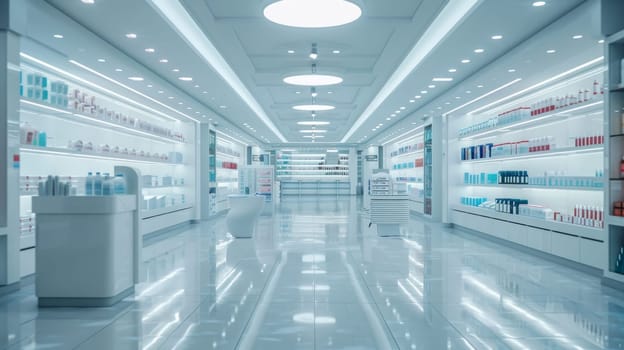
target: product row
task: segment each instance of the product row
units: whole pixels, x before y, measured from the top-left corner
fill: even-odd
[[[513,156],[516,155],[522,155],[539,152],[547,152],[557,150],[557,145],[553,136],[545,136],[545,137],[535,138],[513,142],[508,142],[496,144],[492,143],[483,144],[472,146],[462,147],[460,151],[460,157],[461,161]],[[576,148],[600,145],[604,144],[604,136],[598,132],[593,135],[579,136],[570,137],[568,141],[567,147]]]
[[[496,128],[496,127],[518,122],[540,116],[546,113],[551,113],[584,104],[600,99],[604,93],[604,89],[600,88],[601,84],[595,80],[592,85],[574,92],[552,97],[544,98],[530,106],[521,106],[502,113],[485,121],[468,126],[459,130],[459,137],[462,137]]]
[[[20,216],[19,220],[20,226],[20,234],[23,235],[28,235],[35,234],[36,227],[35,222],[35,215],[31,213],[27,215]]]
[[[149,195],[143,196],[142,205],[142,210],[150,210],[166,208],[178,205],[186,204],[186,199],[184,194],[168,194],[166,195]]]
[[[217,152],[223,153],[229,155],[236,157],[241,157],[241,153],[235,150],[230,147],[228,147],[221,145],[217,144],[216,147]]]
[[[184,178],[176,178],[172,176],[164,176],[146,175],[142,175],[142,183],[144,188],[172,187],[177,186],[184,186],[185,182]]]
[[[68,86],[65,82],[57,81],[51,83],[49,93],[47,88],[48,82],[48,78],[40,73],[26,73],[26,87],[20,86],[20,95],[52,105],[56,107],[66,108],[85,116],[156,135],[162,137],[168,138],[175,141],[184,142],[185,138],[181,132],[123,113],[117,111],[97,100],[96,96],[89,95],[85,92],[78,89],[72,89],[68,97]],[[28,84],[32,81],[33,84]]]
[[[413,144],[400,147],[396,150],[391,152],[389,156],[394,157],[404,154],[413,152],[424,149],[424,143],[420,142],[421,143],[415,143]]]
[[[530,206],[528,199],[508,198],[496,198],[492,202],[485,197],[473,196],[465,196],[460,198],[460,202],[462,205],[479,207],[496,211],[497,212],[554,221],[571,224],[596,228],[604,228],[604,215],[603,208],[595,206],[576,204],[572,212],[560,212],[544,206],[531,204]]]
[[[33,73],[25,73],[20,71],[19,75],[20,87],[20,96],[24,96],[28,98],[45,102],[58,107],[66,108],[68,105],[68,99],[69,87],[64,81],[51,81],[45,76],[37,72]]]
[[[509,184],[524,184],[533,186],[556,187],[602,188],[604,187],[604,174],[602,169],[597,169],[594,176],[567,176],[565,171],[553,171],[551,170],[544,172],[543,176],[529,176],[527,171],[522,170],[518,171],[500,171],[497,173],[472,173],[464,172],[464,184],[469,185],[486,185]]]
[[[424,159],[422,158],[418,158],[413,161],[398,163],[392,165],[392,170],[410,169],[415,168],[419,168],[424,166]]]
[[[238,164],[234,162],[225,161],[217,160],[217,168],[229,169],[233,169],[234,170],[238,169]]]

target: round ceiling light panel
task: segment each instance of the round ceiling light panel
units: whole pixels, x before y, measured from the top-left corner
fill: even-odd
[[[272,22],[286,26],[304,28],[324,28],[344,25],[355,21],[361,16],[362,12],[359,6],[349,1],[343,0],[279,0],[265,7],[263,13],[266,18]]]
[[[309,105],[297,105],[292,107],[293,109],[301,111],[326,111],[335,109],[335,106],[329,105],[324,105],[313,104]]]
[[[340,77],[331,75],[315,74],[306,74],[300,75],[289,76],[283,79],[285,83],[293,85],[306,86],[323,86],[334,85],[342,83],[343,79]]]

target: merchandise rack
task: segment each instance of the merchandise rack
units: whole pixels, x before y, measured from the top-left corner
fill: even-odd
[[[386,166],[389,170],[391,179],[396,182],[406,182],[409,204],[409,210],[418,213],[424,213],[424,144],[424,131],[420,128],[416,128],[413,132],[409,132],[397,140],[393,140],[383,145],[385,154]]]
[[[605,192],[605,201],[609,215],[607,216],[606,247],[602,254],[605,258],[603,262],[604,277],[624,284],[624,269],[616,267],[616,261],[624,259],[622,252],[624,245],[624,218],[620,212],[616,213],[615,204],[624,200],[624,179],[621,174],[622,161],[624,154],[624,40],[624,30],[609,36],[606,40],[606,60],[608,67],[607,73],[608,89],[604,110],[606,117],[605,134],[608,135],[607,146],[607,156],[605,160],[605,173],[609,175],[608,188]]]
[[[349,152],[338,152],[337,157],[337,164],[326,164],[326,160],[327,154],[321,153],[317,150],[308,152],[302,150],[301,153],[293,152],[278,152],[276,159],[276,176],[278,181],[280,181],[280,193],[283,195],[350,195],[351,191],[351,186],[349,174]]]
[[[242,165],[244,161],[242,157],[244,150],[244,145],[228,137],[221,132],[217,132],[216,149],[216,189],[217,193],[216,197],[216,211],[219,212],[229,209],[228,194],[239,194],[239,169]]]
[[[106,83],[94,76],[73,72],[71,67],[56,67],[25,55],[21,65],[20,121],[23,136],[35,130],[40,134],[45,131],[46,136],[35,140],[34,144],[22,142],[20,148],[21,159],[20,171],[24,176],[43,177],[50,175],[71,176],[79,195],[83,195],[86,172],[97,172],[115,174],[114,168],[119,165],[135,168],[143,175],[157,177],[161,182],[164,177],[177,179],[181,183],[142,187],[139,195],[139,206],[147,198],[159,197],[159,208],[141,208],[138,215],[142,223],[141,235],[146,235],[195,218],[195,143],[196,123],[186,120],[178,120],[159,107],[136,96],[136,100],[131,96],[122,101],[115,93],[103,87]],[[22,191],[20,203],[20,217],[28,217],[31,210],[31,196],[37,195],[37,191]],[[22,238],[22,248],[36,247],[32,238],[24,234]],[[46,79],[48,86],[32,84],[35,76]],[[54,91],[58,86],[66,86],[66,91]],[[77,147],[76,141],[80,141],[84,147]],[[45,89],[47,95],[41,94]],[[91,142],[92,148],[86,146]],[[73,105],[73,101],[81,102]]]
[[[604,101],[601,82],[604,69],[603,62],[598,62],[568,77],[562,77],[533,91],[517,96],[514,100],[474,115],[468,115],[449,121],[449,135],[458,135],[448,141],[448,188],[449,218],[452,223],[567,259],[597,268],[602,268],[601,256],[606,238],[598,219],[584,220],[587,226],[533,217],[510,214],[483,207],[476,207],[460,204],[460,198],[485,198],[489,201],[499,198],[514,198],[528,200],[530,205],[541,205],[554,211],[556,217],[574,214],[575,205],[591,208],[592,215],[605,207],[603,192],[606,185],[603,167],[604,138],[602,129]],[[526,172],[529,178],[545,179],[549,177],[567,180],[571,182],[544,184],[517,184],[501,183],[499,171]],[[592,91],[587,100],[577,98],[575,105],[559,106],[555,101],[557,96],[576,94],[580,90],[579,96],[589,95],[584,90]],[[482,182],[487,175],[497,175],[496,183]],[[572,179],[583,179],[592,185],[572,183]],[[479,179],[477,183],[465,180],[468,174]],[[502,124],[501,115],[512,117]],[[598,86],[595,96],[591,86]],[[459,151],[468,147],[468,154]],[[481,146],[473,151],[472,146]],[[505,111],[515,111],[511,115]]]

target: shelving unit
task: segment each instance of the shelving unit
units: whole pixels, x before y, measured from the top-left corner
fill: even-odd
[[[543,85],[540,89],[520,94],[513,100],[473,115],[449,116],[449,137],[456,136],[448,141],[448,197],[450,222],[557,256],[597,268],[602,268],[601,253],[606,239],[603,227],[605,218],[601,211],[604,207],[605,172],[603,163],[604,153],[602,73],[604,69],[602,61],[578,71],[574,76],[564,76]],[[528,207],[521,206],[523,215],[505,213],[494,209],[496,198],[517,203],[528,201]],[[511,179],[502,177],[511,173]]]
[[[217,206],[216,211],[219,212],[229,209],[228,194],[239,194],[239,168],[244,161],[242,154],[244,151],[244,145],[225,137],[221,133],[217,133],[216,156],[216,160]]]
[[[433,143],[433,125],[427,125],[424,129],[424,214],[431,216],[433,213]]]
[[[418,213],[424,214],[424,133],[421,128],[417,128],[414,132],[408,133],[399,139],[383,145],[385,153],[386,167],[390,170],[390,175],[393,181],[406,184],[409,201],[409,210]]]
[[[144,186],[141,192],[142,202],[159,203],[154,207],[142,207],[139,216],[145,221],[146,234],[193,219],[195,203],[195,123],[170,116],[158,106],[143,101],[134,103],[123,101],[108,90],[92,82],[86,83],[89,79],[98,79],[91,76],[79,76],[66,73],[64,69],[55,70],[36,61],[25,58],[21,67],[20,130],[20,171],[23,179],[29,178],[28,189],[21,190],[20,213],[25,227],[36,227],[36,218],[32,214],[31,197],[38,193],[33,188],[39,180],[51,174],[71,179],[79,196],[84,194],[86,176],[88,172],[114,173],[115,166],[119,165],[137,168],[144,175],[158,179],[154,186]],[[35,248],[35,242],[30,230],[23,230],[22,249]]]
[[[606,248],[602,255],[606,257],[603,267],[605,278],[624,283],[624,270],[620,264],[624,258],[623,250],[624,246],[624,219],[620,210],[616,211],[617,202],[624,201],[624,181],[621,170],[621,163],[624,156],[624,68],[624,31],[621,31],[607,38],[606,43],[606,56],[608,67],[607,77],[608,83],[608,89],[604,111],[607,118],[605,133],[609,136],[607,142],[607,156],[605,160],[605,173],[609,174],[608,189],[605,193],[605,202],[609,207],[607,221],[607,241]]]
[[[303,150],[298,152],[292,151],[284,152],[277,152],[276,167],[276,176],[281,185],[280,192],[283,195],[306,195],[310,194],[323,195],[349,195],[351,191],[349,172],[349,155],[348,151],[344,151],[321,153],[317,150],[307,151]]]

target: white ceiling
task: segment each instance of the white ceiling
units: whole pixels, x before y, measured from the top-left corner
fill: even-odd
[[[361,115],[446,4],[447,0],[359,0],[364,15],[358,21],[341,27],[324,29],[299,29],[280,26],[263,19],[262,10],[269,1],[239,0],[179,0],[225,59],[282,135],[291,143],[305,142],[296,121],[311,119],[309,113],[292,111],[291,105],[311,102],[308,88],[299,88],[286,85],[281,80],[287,73],[309,73],[311,61],[307,56],[313,42],[319,48],[318,71],[340,74],[345,82],[335,87],[319,88],[317,102],[337,105],[334,111],[318,113],[318,119],[332,122],[322,142],[340,142]],[[346,142],[364,142],[392,126],[404,116],[419,110],[578,5],[582,0],[548,0],[546,7],[531,7],[532,0],[481,0],[478,5],[425,59],[382,104],[362,127],[353,132]],[[51,4],[172,85],[190,95],[194,101],[227,119],[254,137],[269,143],[279,143],[279,137],[267,127],[248,105],[198,53],[192,49],[146,0],[96,0],[95,5],[85,5],[79,0],[46,0]],[[431,79],[438,76],[453,77],[453,82],[435,83],[436,88],[428,89]],[[156,98],[163,98],[148,89],[145,82],[134,87]],[[423,89],[430,91],[413,104],[408,100]],[[389,121],[390,115],[402,106],[407,108]],[[179,81],[178,76],[192,76],[193,82]],[[125,33],[137,33],[137,39],[126,39]],[[503,34],[503,40],[491,40],[490,35]],[[113,66],[102,66],[111,75],[115,74]],[[147,46],[156,49],[156,53],[145,53]],[[472,51],[481,47],[486,51],[478,55]],[[384,124],[377,132],[370,130],[380,123]],[[472,60],[465,65],[459,61],[465,58]],[[457,68],[457,73],[448,73],[448,68]],[[169,63],[159,63],[160,58],[167,58]],[[172,68],[179,68],[180,72],[172,72]]]

